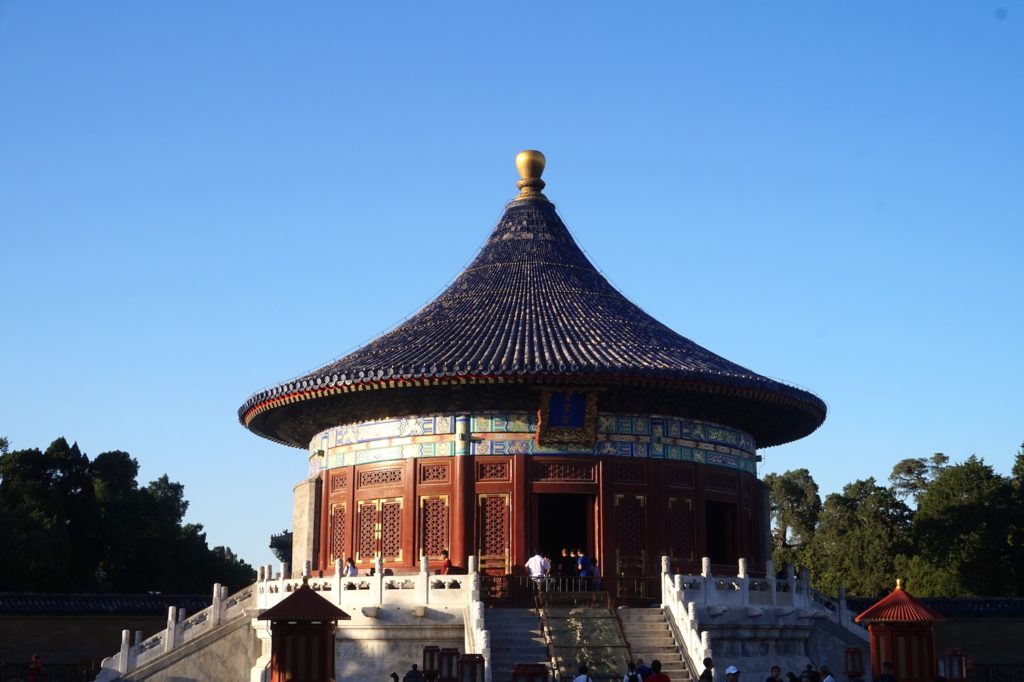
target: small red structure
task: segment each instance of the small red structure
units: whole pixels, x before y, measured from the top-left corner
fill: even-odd
[[[485,670],[485,661],[483,656],[479,654],[465,654],[459,657],[457,666],[458,670],[458,678],[459,682],[484,682]]]
[[[334,645],[336,621],[351,619],[348,614],[319,595],[304,582],[294,593],[260,615],[257,619],[271,621],[272,651],[270,669],[270,682],[321,682],[334,679],[335,663],[335,649]]]
[[[873,677],[877,678],[882,672],[883,663],[890,662],[894,665],[893,675],[902,682],[932,682],[937,674],[936,656],[934,642],[934,623],[943,620],[942,616],[915,599],[903,589],[902,580],[898,579],[895,590],[856,617],[855,622],[868,624],[870,639],[871,661]]]

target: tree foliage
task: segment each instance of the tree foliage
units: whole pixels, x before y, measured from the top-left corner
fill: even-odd
[[[165,475],[141,488],[137,482],[138,462],[122,451],[105,452],[91,460],[75,445],[59,437],[44,452],[37,449],[9,451],[6,440],[0,439],[0,570],[0,591],[81,592],[100,591],[134,592],[149,591],[205,593],[215,581],[236,589],[253,580],[254,570],[225,547],[209,548],[201,525],[182,523],[189,503],[184,499],[184,487]]]
[[[916,503],[921,495],[925,492],[930,484],[941,472],[948,463],[949,457],[942,453],[935,453],[929,458],[910,458],[902,460],[894,466],[889,478],[890,484],[900,498],[905,501],[911,497]]]
[[[818,486],[807,469],[803,468],[779,474],[768,474],[763,480],[769,491],[770,509],[774,548],[773,557],[777,565],[805,563],[802,560],[804,550],[814,534],[821,506]]]
[[[835,595],[843,585],[851,596],[874,596],[892,587],[897,565],[908,549],[911,514],[909,508],[900,500],[892,489],[879,486],[873,477],[846,485],[841,493],[828,495],[823,506],[818,527],[804,558],[814,577],[817,589]]]
[[[770,491],[775,563],[791,562],[809,567],[816,588],[834,596],[842,585],[851,596],[879,596],[892,589],[897,575],[903,575],[914,594],[921,597],[1024,596],[1024,443],[1017,454],[1009,477],[1001,476],[976,456],[951,466],[947,456],[939,452],[927,458],[905,458],[894,466],[886,488],[871,478],[850,483],[839,493],[828,495],[822,505],[817,498],[818,488],[806,468],[764,477]]]
[[[1017,575],[1024,567],[1014,563],[1013,528],[1020,525],[1021,509],[1014,499],[1014,490],[1010,480],[997,474],[981,460],[973,455],[963,463],[944,468],[920,496],[913,526],[916,555],[908,570],[908,583],[917,591],[930,596],[994,596],[1014,593],[1017,582]]]

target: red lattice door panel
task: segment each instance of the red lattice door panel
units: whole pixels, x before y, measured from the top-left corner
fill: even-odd
[[[329,525],[329,561],[332,565],[337,560],[345,558],[346,554],[345,538],[347,511],[347,505],[343,503],[339,504],[332,504],[330,508]]]
[[[616,576],[644,576],[646,567],[646,512],[645,497],[641,495],[631,495],[615,494],[614,518],[616,535]]]
[[[505,575],[509,572],[510,520],[509,498],[508,494],[480,494],[478,498],[478,526],[480,572],[489,575]]]
[[[403,551],[401,540],[402,534],[402,498],[385,498],[381,499],[359,501],[356,522],[356,552],[355,561],[362,563],[372,562],[377,555],[381,556],[384,561],[402,561]]]
[[[695,545],[693,502],[691,498],[669,498],[668,503],[667,531],[668,535],[669,552],[673,565],[688,564],[695,561],[694,549]]]
[[[449,528],[449,504],[447,495],[420,497],[420,551],[429,559],[441,559],[441,551],[447,549],[450,543]]]

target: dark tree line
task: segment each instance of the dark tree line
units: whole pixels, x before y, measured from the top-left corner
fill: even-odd
[[[815,588],[834,596],[843,585],[851,596],[875,597],[892,590],[897,576],[906,578],[908,590],[920,597],[1024,596],[1024,444],[1015,459],[1010,476],[1002,476],[974,455],[962,463],[950,464],[948,456],[938,453],[928,458],[907,458],[895,464],[886,487],[872,478],[853,482],[821,501],[816,483],[806,468],[764,477],[770,493],[775,564],[790,563],[809,567]]]
[[[0,591],[73,592],[125,592],[206,593],[216,581],[236,590],[254,580],[254,570],[226,547],[208,547],[202,525],[182,522],[188,506],[182,485],[163,476],[143,487],[137,482],[139,463],[123,451],[103,452],[91,460],[77,446],[60,437],[44,451],[37,449],[10,451],[7,440],[0,437]]]

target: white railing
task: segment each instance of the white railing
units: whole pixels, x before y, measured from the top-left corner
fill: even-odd
[[[428,571],[426,558],[421,559],[419,573],[390,575],[384,571],[382,561],[378,557],[372,569],[372,574],[349,577],[342,576],[342,562],[338,559],[332,576],[292,578],[287,577],[287,566],[282,564],[282,572],[275,577],[270,566],[260,568],[255,588],[257,596],[256,608],[269,609],[300,587],[305,582],[323,597],[341,609],[393,605],[426,606],[430,605],[451,606],[465,606],[472,602],[472,584],[476,571],[463,575],[431,575]]]
[[[429,575],[426,558],[422,558],[418,574],[386,575],[379,557],[375,562],[371,575],[343,577],[341,560],[336,561],[334,575],[323,577],[310,577],[308,566],[302,578],[290,578],[288,564],[282,564],[280,572],[275,575],[272,566],[260,566],[256,583],[232,595],[228,595],[226,586],[214,585],[211,606],[186,618],[185,610],[169,607],[166,628],[148,638],[137,637],[133,645],[131,631],[123,630],[120,651],[102,662],[102,669],[123,675],[226,623],[250,616],[246,609],[265,610],[279,603],[305,583],[333,604],[344,610],[357,610],[368,617],[380,606],[408,605],[412,614],[423,617],[428,606],[464,607],[467,653],[482,653],[487,661],[486,682],[490,682],[489,634],[484,626],[476,557],[469,557],[469,573],[462,575]],[[115,677],[101,672],[98,680]]]
[[[123,630],[121,646],[118,653],[102,661],[102,669],[122,674],[146,664],[181,645],[215,629],[220,625],[244,617],[245,608],[253,606],[254,586],[249,586],[232,595],[228,595],[226,587],[215,583],[210,607],[186,618],[184,610],[169,606],[165,629],[143,640],[138,634],[133,645],[130,630]],[[103,673],[96,679],[104,679]]]
[[[670,559],[662,556],[662,602],[674,621],[692,661],[698,662],[713,655],[707,631],[701,632],[699,617],[702,612],[713,618],[720,616],[733,609],[745,609],[750,617],[761,616],[767,608],[787,613],[797,611],[803,617],[824,617],[867,643],[868,633],[854,622],[846,604],[845,590],[841,589],[839,599],[832,600],[810,588],[808,571],[804,568],[797,577],[792,566],[788,566],[784,578],[776,578],[773,561],[766,562],[766,578],[754,578],[748,575],[746,559],[739,559],[737,575],[712,575],[710,558],[702,558],[702,571],[700,575],[669,574]]]

